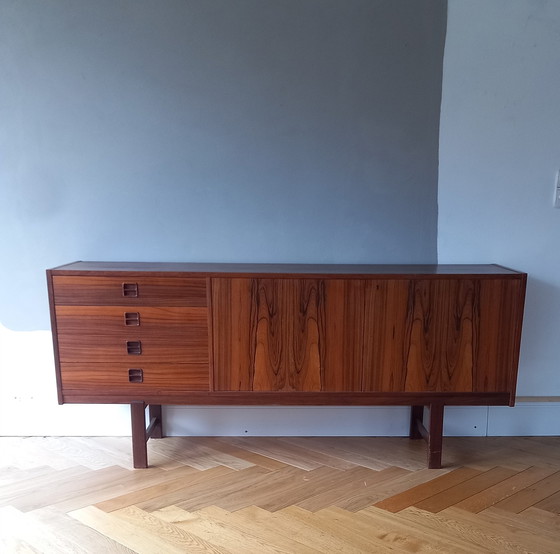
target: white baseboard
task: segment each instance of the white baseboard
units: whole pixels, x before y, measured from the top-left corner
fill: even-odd
[[[402,436],[408,434],[410,408],[406,407],[385,406],[381,407],[221,407],[197,407],[171,406],[164,409],[164,426],[168,435],[173,436],[369,436]]]
[[[445,408],[444,417],[444,436],[486,436],[487,430],[488,407],[484,406],[450,406]]]
[[[163,410],[165,433],[170,436],[408,436],[410,407],[278,407],[164,406]],[[128,405],[67,405],[59,406],[52,402],[41,405],[37,402],[3,404],[4,417],[0,418],[0,436],[130,436],[130,410]],[[451,406],[445,408],[444,436],[560,436],[560,403],[553,402],[518,403],[515,407]]]
[[[505,407],[489,407],[488,422],[488,436],[555,436],[560,435],[560,402],[518,402],[515,407],[511,408]]]
[[[408,436],[410,408],[404,407],[205,407],[170,406],[164,409],[164,423],[168,436]],[[560,435],[560,402],[520,402],[515,407],[451,406],[445,408],[444,436],[543,436]]]

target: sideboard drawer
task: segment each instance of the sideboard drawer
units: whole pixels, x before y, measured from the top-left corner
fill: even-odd
[[[117,277],[91,276],[53,276],[53,285],[54,301],[56,305],[125,305],[130,306],[139,305],[162,306],[196,306],[203,307],[207,306],[206,278],[156,277],[145,277],[137,273],[131,276]]]
[[[208,364],[209,357],[207,336],[198,334],[187,335],[180,340],[153,334],[130,334],[126,337],[107,335],[99,335],[84,333],[58,333],[59,357],[61,362],[100,362],[137,364],[146,362],[183,363],[195,363]]]
[[[75,306],[63,305],[56,307],[56,317],[58,332],[65,334],[92,335],[109,335],[124,338],[132,334],[137,335],[156,334],[162,337],[174,337],[191,340],[195,337],[200,341],[208,341],[208,309],[204,307],[157,307],[139,306],[135,307],[125,306]]]
[[[81,363],[61,363],[61,372],[65,391],[73,390],[93,393],[97,391],[106,394],[117,393],[148,394],[162,390],[181,391],[209,391],[209,372],[207,364],[175,364],[153,363]]]

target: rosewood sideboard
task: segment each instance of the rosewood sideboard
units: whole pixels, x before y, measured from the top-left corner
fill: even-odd
[[[77,262],[47,270],[59,403],[127,403],[131,404],[133,467],[147,467],[147,439],[163,436],[161,406],[173,404],[210,405],[411,405],[410,439],[424,438],[428,444],[428,468],[440,468],[444,407],[450,405],[514,405],[526,280],[526,274],[496,265],[301,265]],[[150,423],[146,429],[145,410],[148,405]],[[425,406],[429,411],[429,423],[424,423]]]

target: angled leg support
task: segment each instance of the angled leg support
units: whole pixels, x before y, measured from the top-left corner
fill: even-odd
[[[410,434],[409,435],[411,439],[425,438],[427,444],[428,469],[441,469],[443,427],[444,405],[439,403],[433,403],[429,405],[430,415],[430,422],[427,430],[423,421],[423,406],[411,406]]]
[[[133,468],[148,468],[147,442],[150,437],[159,438],[164,437],[161,416],[162,412],[161,405],[149,405],[149,411],[150,421],[147,429],[145,422],[145,414],[146,404],[141,401],[131,403],[132,448],[133,458]]]

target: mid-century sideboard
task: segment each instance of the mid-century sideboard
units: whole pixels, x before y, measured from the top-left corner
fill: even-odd
[[[526,281],[526,274],[496,265],[309,265],[77,262],[47,270],[59,403],[130,403],[134,467],[147,467],[147,439],[163,436],[161,406],[173,404],[210,405],[411,405],[410,437],[427,439],[429,468],[441,467],[443,417],[445,405],[514,405]],[[150,425],[145,425],[145,406],[149,406]],[[429,408],[429,424],[424,425],[424,407]]]

